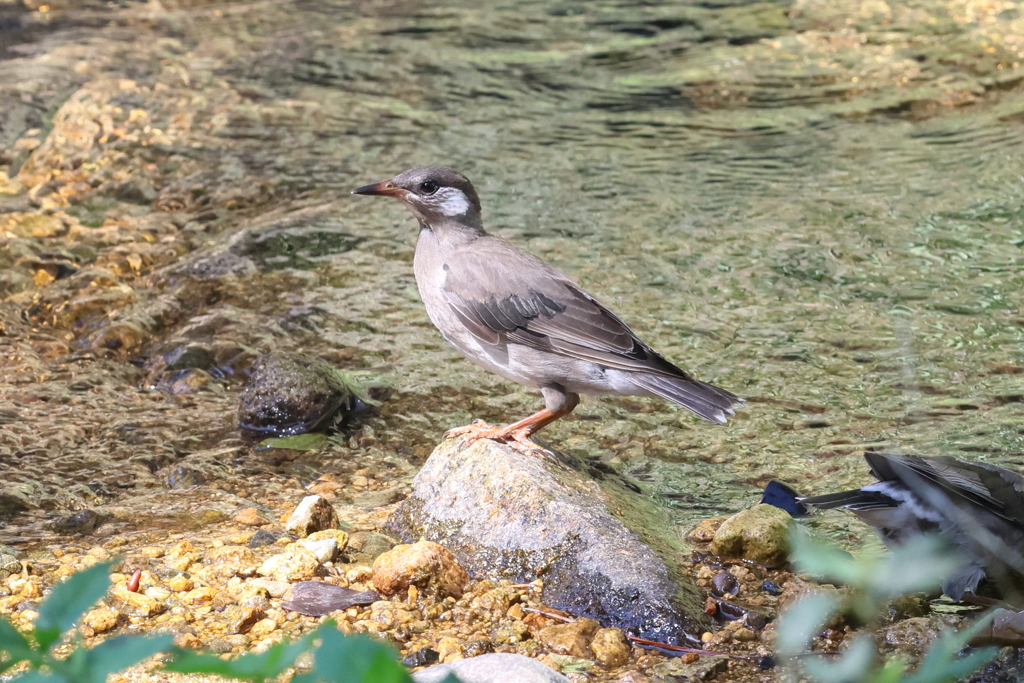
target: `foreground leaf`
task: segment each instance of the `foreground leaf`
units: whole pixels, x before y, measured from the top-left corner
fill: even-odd
[[[918,537],[910,540],[895,549],[878,564],[872,574],[868,587],[871,592],[883,599],[939,588],[943,580],[951,576],[962,563],[960,558],[936,537]]]
[[[276,677],[293,665],[298,656],[310,648],[314,639],[319,636],[319,629],[293,642],[281,642],[260,653],[244,654],[234,659],[224,660],[215,655],[199,654],[179,648],[175,650],[174,659],[163,666],[164,670],[178,673],[193,674],[214,674],[226,677],[259,682]]]
[[[34,635],[41,650],[48,650],[60,637],[66,631],[73,627],[76,621],[105,594],[110,584],[109,571],[115,560],[96,565],[74,575],[56,586],[42,604],[35,624]]]
[[[989,613],[979,619],[969,627],[958,632],[950,630],[944,631],[936,641],[931,644],[917,670],[912,674],[901,679],[900,683],[946,683],[964,678],[995,657],[998,648],[990,647],[978,649],[963,657],[957,657],[959,653],[971,639],[989,625],[993,615]]]
[[[846,552],[816,541],[802,528],[795,525],[790,526],[791,560],[800,572],[807,573],[820,580],[842,584],[862,585],[870,572],[870,564],[856,560]]]
[[[144,637],[133,635],[121,635],[106,641],[91,649],[81,648],[72,653],[63,664],[71,672],[76,683],[104,683],[110,674],[124,670],[156,654],[169,650],[173,644],[173,635],[163,634],[152,637]]]
[[[333,622],[328,622],[320,636],[321,642],[316,652],[314,668],[310,680],[320,680],[330,683],[411,683],[411,679],[405,669],[397,661],[397,653],[390,647],[366,635],[356,635],[348,636],[335,629]]]
[[[846,648],[838,659],[831,661],[824,656],[808,658],[803,661],[806,671],[812,679],[834,683],[856,683],[860,681],[867,681],[870,672],[877,656],[875,643],[869,635],[860,635]]]
[[[840,607],[840,601],[836,596],[818,593],[809,595],[799,600],[781,616],[777,630],[777,645],[779,653],[785,655],[793,655],[802,653],[809,649],[812,638],[821,631],[826,621]]]
[[[78,683],[69,679],[62,675],[52,672],[43,672],[36,670],[26,672],[26,673],[11,680],[11,683]]]
[[[0,656],[0,674],[12,666],[23,661],[37,661],[37,654],[26,638],[9,622],[0,617],[0,654],[5,652],[6,656]]]

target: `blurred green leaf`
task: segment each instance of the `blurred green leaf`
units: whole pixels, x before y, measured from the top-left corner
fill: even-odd
[[[316,451],[320,449],[329,438],[324,434],[318,433],[307,433],[292,436],[277,438],[269,438],[262,441],[260,446],[264,447],[305,451]]]
[[[126,669],[156,654],[169,650],[173,644],[173,636],[168,633],[147,638],[135,635],[122,635],[108,640],[90,649],[80,648],[74,651],[63,663],[62,668],[72,673],[75,683],[104,683],[110,674]]]
[[[214,674],[226,677],[259,682],[276,677],[293,665],[298,656],[310,648],[314,639],[320,634],[318,629],[293,642],[284,641],[269,648],[264,652],[245,654],[231,660],[224,660],[214,655],[197,653],[179,648],[175,650],[173,660],[163,666],[164,670],[178,673],[193,674]]]
[[[870,562],[858,561],[845,552],[825,544],[814,541],[804,529],[793,524],[790,529],[791,560],[800,572],[810,574],[819,579],[843,584],[862,585],[870,571]]]
[[[992,647],[978,649],[963,657],[958,657],[958,653],[963,649],[972,638],[989,624],[993,615],[989,613],[975,621],[970,627],[959,631],[945,631],[930,646],[917,670],[912,674],[901,679],[901,683],[946,683],[964,678],[975,670],[995,657],[997,649]]]
[[[841,605],[840,600],[834,595],[818,593],[803,597],[785,611],[779,622],[776,641],[779,652],[784,655],[792,655],[804,652],[809,648],[812,638],[820,632],[828,619]]]
[[[397,661],[397,654],[393,649],[377,640],[363,634],[347,636],[336,629],[334,622],[326,622],[320,635],[321,641],[316,651],[314,668],[315,680],[322,680],[331,683],[410,683],[411,679],[405,669]]]
[[[930,537],[917,537],[909,540],[878,562],[871,573],[867,588],[875,595],[882,599],[887,599],[901,595],[936,589],[941,585],[942,581],[952,575],[962,563],[960,558],[936,538]]]
[[[9,622],[0,617],[0,653],[6,653],[7,657],[0,657],[0,672],[5,671],[15,664],[24,661],[35,661],[37,657],[36,652],[26,638]]]
[[[899,683],[906,669],[906,664],[904,660],[901,656],[897,655],[888,660],[882,670],[876,674],[875,680],[871,683]]]
[[[73,575],[55,587],[42,604],[35,624],[34,635],[40,649],[47,650],[58,640],[63,633],[71,628],[77,620],[105,594],[110,584],[109,571],[115,560],[96,565]]]
[[[870,635],[862,634],[855,638],[838,659],[831,661],[823,656],[806,658],[803,662],[807,674],[814,678],[831,683],[854,683],[867,680],[877,656],[875,643]]]
[[[33,670],[21,675],[11,680],[11,683],[77,683],[60,674],[52,672],[42,672],[37,670]]]

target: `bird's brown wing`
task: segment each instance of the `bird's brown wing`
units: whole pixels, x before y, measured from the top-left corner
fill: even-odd
[[[612,368],[649,373],[690,380],[690,376],[663,358],[638,339],[618,317],[561,273],[533,256],[497,238],[487,237],[475,241],[447,263],[443,291],[452,311],[475,337],[485,344],[515,343],[578,359],[587,360]]]

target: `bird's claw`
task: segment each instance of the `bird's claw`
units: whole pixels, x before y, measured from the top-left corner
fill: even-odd
[[[463,448],[475,441],[483,439],[502,441],[512,449],[527,455],[546,457],[553,457],[553,454],[530,439],[530,430],[523,428],[510,430],[506,427],[496,427],[478,419],[471,424],[453,428],[445,432],[445,438],[464,437]]]

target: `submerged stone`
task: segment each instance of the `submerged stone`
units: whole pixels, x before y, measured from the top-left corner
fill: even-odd
[[[426,538],[445,545],[473,576],[524,582],[543,578],[545,604],[646,638],[674,644],[692,643],[709,627],[700,592],[680,570],[678,560],[686,552],[676,527],[659,521],[666,518],[663,510],[614,474],[601,473],[602,481],[593,481],[584,462],[564,456],[559,464],[543,458],[525,456],[502,444],[482,439],[467,447],[462,441],[448,440],[437,447],[415,479],[413,493],[390,520],[390,527],[405,539]]]
[[[334,368],[326,362],[301,354],[274,354],[260,357],[253,365],[251,377],[242,395],[238,411],[238,423],[243,432],[256,438],[293,435],[341,425],[364,405]]]

